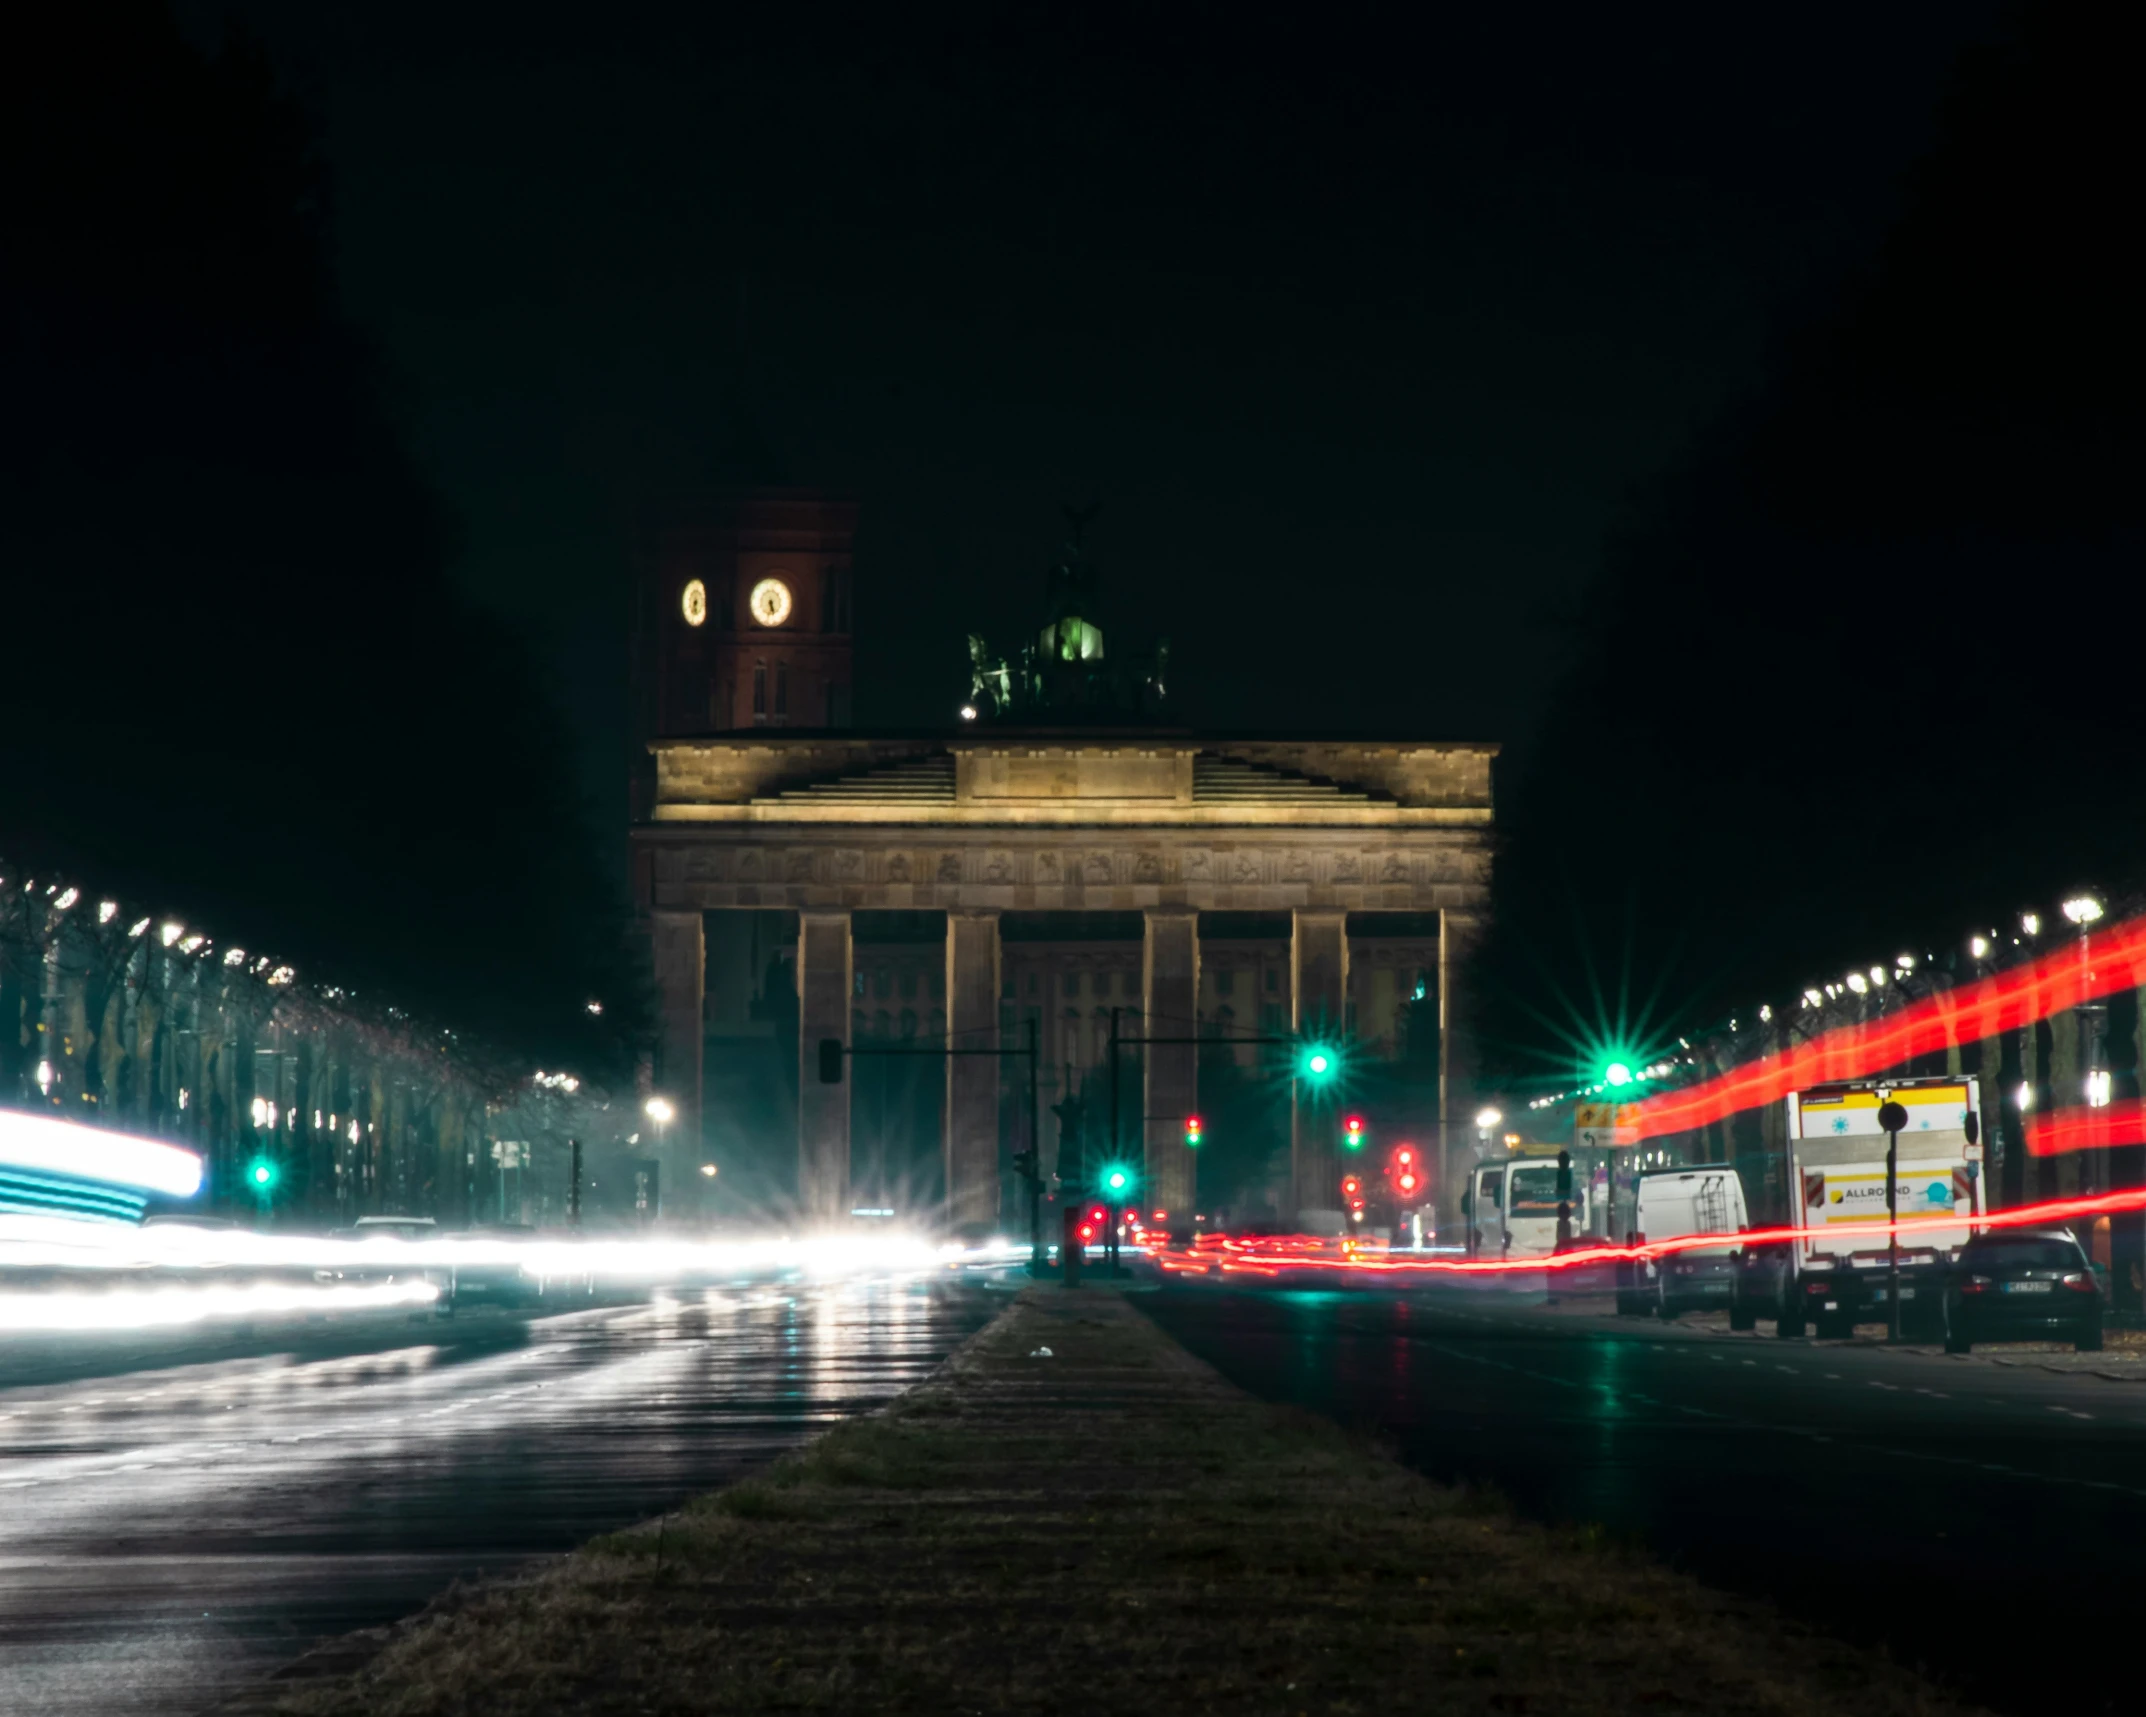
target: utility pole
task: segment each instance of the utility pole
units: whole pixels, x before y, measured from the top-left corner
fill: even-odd
[[[1901,1338],[1901,1329],[1897,1189],[1897,1159],[1898,1137],[1909,1118],[1905,1107],[1893,1099],[1891,1090],[1879,1091],[1881,1102],[1877,1117],[1878,1123],[1888,1136],[1886,1163],[1886,1189],[1888,1220],[1888,1339],[1896,1344]]]
[[[1025,1020],[1026,1050],[1029,1066],[1029,1103],[1028,1126],[1030,1163],[1028,1175],[1032,1250],[1031,1273],[1041,1275],[1046,1265],[1046,1249],[1041,1226],[1042,1179],[1040,1149],[1039,1093],[1040,1081],[1039,1034],[1037,1018],[1032,1013]]]
[[[1119,1117],[1120,1103],[1119,1074],[1120,1008],[1113,1006],[1110,1013],[1109,1058],[1109,1087],[1110,1117],[1109,1130],[1111,1163],[1120,1160],[1120,1126]],[[1085,1186],[1085,1160],[1083,1155],[1082,1168]]]
[[[581,1225],[582,1146],[578,1138],[569,1138],[570,1172],[568,1195],[568,1226],[578,1229]]]

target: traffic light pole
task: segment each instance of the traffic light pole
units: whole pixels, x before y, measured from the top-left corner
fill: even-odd
[[[1108,1052],[1110,1115],[1110,1146],[1113,1161],[1122,1160],[1120,1120],[1119,1051],[1122,1046],[1238,1044],[1301,1047],[1302,1038],[1295,1036],[1221,1034],[1121,1036],[1120,1028],[1120,1008],[1114,1005],[1111,1010]],[[1118,1261],[1118,1211],[1107,1201],[1106,1257],[1114,1270]],[[1086,1165],[1083,1157],[1083,1185]]]
[[[839,1039],[823,1039],[820,1046],[822,1082],[832,1082],[827,1076],[830,1046],[835,1050],[831,1063],[838,1069],[841,1058],[929,1056],[942,1058],[952,1056],[988,1056],[996,1058],[1025,1058],[1029,1065],[1029,1134],[1027,1151],[1014,1154],[1016,1171],[1028,1185],[1031,1238],[1031,1272],[1041,1274],[1047,1260],[1041,1225],[1041,1184],[1039,1108],[1040,1063],[1036,1020],[1025,1021],[1027,1042],[1024,1048],[862,1048],[842,1045]]]

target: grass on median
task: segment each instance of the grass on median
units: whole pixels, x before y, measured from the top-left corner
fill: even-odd
[[[652,1524],[600,1539],[523,1581],[454,1594],[350,1679],[290,1692],[275,1709],[315,1717],[576,1713],[857,1712],[1488,1713],[1931,1714],[1960,1709],[1887,1660],[1832,1643],[1599,1539],[1520,1523],[1494,1497],[1434,1486],[1312,1416],[1265,1406],[1222,1383],[1115,1296],[1032,1293],[889,1411],[842,1426],[753,1479]]]

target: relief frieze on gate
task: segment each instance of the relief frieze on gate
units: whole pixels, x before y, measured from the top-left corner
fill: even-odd
[[[1318,904],[1355,909],[1471,908],[1488,883],[1489,855],[1477,839],[1450,836],[1398,846],[1320,846],[1294,831],[1274,840],[1235,838],[1194,844],[1145,830],[1109,845],[1008,842],[1002,829],[995,842],[919,845],[879,831],[842,830],[843,839],[804,839],[791,828],[777,832],[684,831],[649,854],[655,902],[674,907],[822,907],[936,909],[964,906],[1005,910],[1121,910],[1176,903],[1204,909],[1267,910]]]

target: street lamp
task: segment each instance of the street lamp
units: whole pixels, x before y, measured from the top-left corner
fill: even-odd
[[[676,1114],[675,1106],[665,1097],[654,1095],[644,1102],[644,1112],[655,1123],[658,1133],[658,1197],[660,1201],[664,1181],[668,1179],[667,1162],[667,1127]]]

